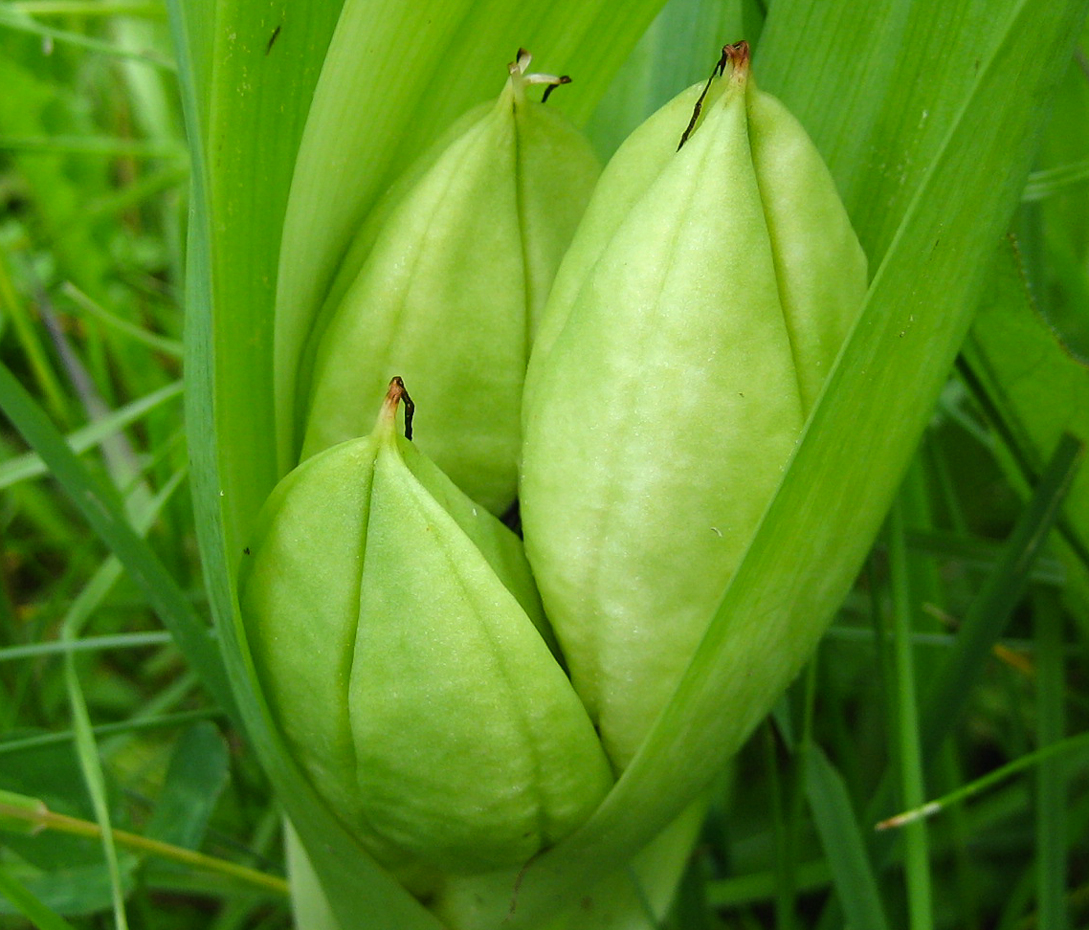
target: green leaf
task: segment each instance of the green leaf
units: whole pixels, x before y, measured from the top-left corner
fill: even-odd
[[[128,857],[122,858],[117,853],[107,796],[107,777],[100,760],[85,696],[78,674],[74,652],[69,651],[63,654],[64,677],[72,717],[75,750],[101,835],[101,845],[110,877],[113,911],[118,930],[127,930],[127,919],[124,904],[131,872],[128,866]],[[98,606],[121,575],[121,561],[111,556],[99,568],[66,612],[61,624],[60,639],[71,642],[75,640]],[[154,522],[162,507],[181,483],[183,473],[177,473],[151,501],[141,501],[143,488],[138,483],[129,494],[126,505],[132,514],[133,528],[138,534],[146,533]]]
[[[755,48],[763,18],[755,0],[668,0],[611,83],[586,128],[591,140],[606,159],[614,152],[632,130],[684,88],[707,79],[724,43],[745,39]]]
[[[849,926],[863,930],[884,930],[888,925],[881,903],[879,890],[860,830],[842,777],[818,745],[809,743],[806,748],[806,794],[831,872],[836,890]]]
[[[212,723],[202,722],[183,731],[175,747],[161,793],[145,833],[148,837],[189,849],[199,849],[212,813],[229,776],[227,745],[217,729]]]
[[[1033,305],[1014,245],[1008,242],[1000,250],[992,276],[964,348],[962,370],[1004,442],[1007,469],[1022,488],[1035,483],[1051,453],[1065,432],[1089,443],[1089,368],[1069,352]],[[1089,470],[1076,476],[1066,499],[1060,528],[1063,541],[1058,550],[1064,561],[1083,582],[1089,569]]]
[[[19,875],[23,888],[44,906],[57,913],[71,916],[97,912],[110,907],[112,899],[111,873],[104,860],[101,846],[84,838],[53,831],[30,830],[3,834],[2,843],[34,869]],[[81,775],[79,760],[73,746],[69,744],[34,747],[13,755],[0,757],[0,782],[6,793],[24,796],[22,804],[6,797],[4,802],[27,808],[31,799],[51,811],[85,819],[95,814]],[[130,889],[137,857],[124,853],[118,857],[120,882]],[[0,897],[0,914],[10,914],[18,903],[14,898],[5,903]]]
[[[187,297],[187,420],[194,459],[194,491],[199,533],[212,533],[220,518],[209,511],[223,511],[228,567],[213,559],[207,569],[215,584],[222,584],[234,569],[251,521],[276,480],[272,394],[272,315],[284,214],[299,142],[321,64],[341,7],[339,0],[308,3],[304,11],[286,0],[229,0],[195,5],[174,0],[169,5],[181,81],[192,164],[192,200]]]
[[[947,135],[987,62],[994,62],[999,45],[1007,39],[1008,18],[1015,6],[1007,0],[999,4],[916,2],[881,0],[861,7],[852,4],[793,2],[774,5],[758,50],[755,72],[765,88],[780,97],[808,130],[829,166],[874,270],[884,256],[921,182],[948,141]],[[977,99],[976,108],[999,112],[1007,101]],[[1048,18],[1036,10],[1029,17],[1042,22]]]
[[[71,744],[32,748],[9,757],[0,757],[0,784],[6,792],[33,798],[48,809],[82,818],[94,816],[86,788],[81,779],[78,760]],[[83,839],[52,832],[34,832],[29,836],[4,836],[3,842],[25,861],[46,872],[76,866],[100,864],[102,859],[101,850]]]
[[[53,910],[48,907],[40,900],[23,884],[18,881],[7,868],[0,866],[0,894],[10,902],[18,912],[31,921],[40,930],[73,930],[72,926]]]
[[[73,45],[101,54],[113,57],[136,59],[169,70],[173,69],[173,63],[152,52],[133,52],[109,43],[94,39],[81,33],[58,29],[40,24],[32,18],[11,9],[12,4],[4,4],[0,9],[0,27],[17,31],[21,31],[48,39]]]
[[[101,862],[81,866],[77,865],[44,873],[21,877],[22,889],[55,914],[73,917],[95,914],[110,909],[113,894],[111,878],[108,870]],[[133,887],[137,857],[124,853],[119,858],[121,883],[127,890]],[[19,901],[14,898],[6,900],[0,897],[0,915],[19,912]]]
[[[915,599],[912,589],[912,572],[908,557],[905,535],[905,505],[902,499],[893,504],[888,521],[888,536],[893,664],[896,678],[896,753],[900,795],[907,804],[921,804],[925,796],[916,688],[915,651],[911,638]],[[910,926],[915,930],[933,930],[933,896],[931,882],[928,825],[916,822],[904,831],[903,842],[905,880]]]

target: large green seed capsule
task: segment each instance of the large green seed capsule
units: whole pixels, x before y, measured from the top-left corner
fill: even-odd
[[[394,384],[372,435],[343,443],[309,459],[284,479],[267,502],[241,578],[241,608],[259,680],[288,746],[323,799],[380,861],[401,871],[422,866],[463,874],[519,865],[584,822],[612,784],[609,766],[588,716],[533,621],[543,625],[540,604],[517,537],[460,491],[410,443],[396,435],[394,419],[401,388]]]
[[[778,101],[754,88],[745,45],[726,49],[729,74],[711,81],[694,125],[686,128],[701,90],[692,87],[638,129],[608,165],[557,279],[528,371],[521,505],[528,554],[576,687],[597,723],[614,766],[625,768],[683,674],[777,484],[866,289],[866,261],[825,166],[804,131]]]
[[[314,353],[309,396],[301,406],[309,410],[302,456],[307,457],[339,441],[364,434],[370,428],[367,399],[378,395],[395,371],[412,384],[425,418],[420,447],[470,496],[498,514],[508,507],[516,494],[522,389],[531,338],[555,273],[596,180],[599,166],[586,140],[552,107],[526,99],[527,83],[561,80],[523,73],[530,59],[523,53],[498,101],[474,111],[380,204],[352,250],[367,256],[352,283],[338,282],[332,294],[338,305],[330,314]]]

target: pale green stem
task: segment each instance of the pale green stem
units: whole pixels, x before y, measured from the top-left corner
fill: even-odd
[[[181,847],[125,831],[113,829],[110,834],[117,845],[137,852],[155,856],[198,869],[226,876],[286,898],[289,893],[288,883],[281,878],[263,873],[251,868]],[[101,839],[104,833],[98,824],[85,820],[50,811],[41,804],[32,809],[0,800],[0,818],[22,820],[37,829],[48,829],[93,839]]]

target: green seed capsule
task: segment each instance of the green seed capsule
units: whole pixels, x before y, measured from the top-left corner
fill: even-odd
[[[265,505],[241,582],[241,608],[257,673],[288,746],[321,797],[381,862],[401,871],[426,866],[453,873],[471,873],[519,865],[584,822],[612,784],[609,766],[588,716],[531,618],[543,625],[539,601],[517,537],[457,489],[435,466],[395,432],[395,412],[404,386],[396,378],[373,433],[313,456],[284,479]]]
[[[301,406],[309,411],[302,453],[304,459],[337,442],[364,434],[369,427],[366,398],[378,396],[394,370],[410,382],[428,421],[420,446],[468,495],[498,514],[508,508],[516,493],[522,389],[531,338],[556,270],[596,180],[599,166],[586,140],[554,108],[526,99],[528,83],[560,83],[563,79],[524,74],[530,56],[522,52],[498,101],[471,113],[389,194],[360,233],[352,254],[367,253],[353,282],[335,284],[332,295],[338,306],[329,315],[314,353],[309,397]]]
[[[719,74],[704,91],[691,87],[636,131],[607,167],[558,277],[528,371],[521,504],[527,551],[576,688],[598,726],[615,768],[624,769],[677,684],[722,597],[775,488],[866,290],[866,261],[823,162],[802,128],[777,100],[757,90],[749,74],[747,45],[726,48]]]

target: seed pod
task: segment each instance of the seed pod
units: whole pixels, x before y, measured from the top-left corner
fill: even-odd
[[[528,83],[560,83],[566,79],[524,74],[530,56],[522,52],[498,101],[475,110],[390,193],[361,232],[351,253],[368,255],[351,285],[338,281],[331,296],[338,302],[315,345],[311,383],[302,458],[369,430],[366,398],[378,396],[394,370],[410,382],[428,421],[420,446],[467,494],[498,514],[507,509],[516,493],[521,397],[530,341],[556,269],[588,199],[599,168],[586,140],[554,108],[526,99]]]
[[[372,434],[343,443],[312,457],[283,479],[263,509],[241,582],[241,609],[258,677],[289,748],[321,797],[382,863],[401,871],[429,867],[456,874],[520,865],[584,821],[610,787],[612,775],[589,718],[530,616],[543,625],[537,595],[517,537],[467,497],[409,442],[396,435],[395,413],[404,385],[396,378]]]
[[[706,89],[691,88],[634,134],[606,169],[556,283],[528,371],[521,504],[527,551],[574,683],[596,722],[615,768],[624,769],[675,688],[719,603],[777,484],[866,289],[866,261],[825,166],[804,131],[777,100],[757,90],[749,74],[747,45],[729,46]]]

